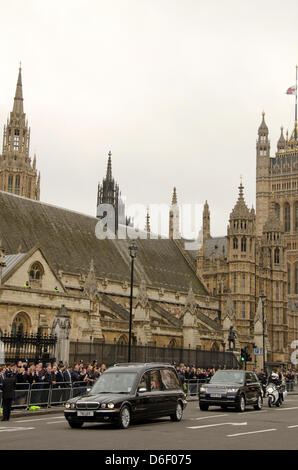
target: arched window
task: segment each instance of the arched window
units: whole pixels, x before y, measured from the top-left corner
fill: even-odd
[[[20,175],[16,175],[15,182],[15,194],[19,195],[20,191]]]
[[[12,334],[14,335],[18,334],[22,335],[25,333],[29,333],[31,324],[29,316],[24,312],[19,312],[14,319],[12,325]]]
[[[274,251],[274,262],[275,264],[279,264],[280,258],[280,253],[279,248],[276,248]]]
[[[241,240],[241,252],[246,252],[246,237],[242,237]]]
[[[172,338],[174,339],[171,339],[169,343],[168,348],[176,348],[177,346],[176,339]]]
[[[13,177],[14,176],[10,175],[8,177],[8,192],[12,192],[13,190]]]
[[[296,262],[295,267],[295,294],[298,294],[298,265]]]
[[[237,275],[238,274],[234,273],[233,284],[233,290],[235,294],[237,291]]]
[[[296,202],[295,205],[295,231],[298,232],[298,202]]]
[[[284,218],[285,228],[285,232],[290,232],[291,219],[290,214],[290,207],[289,203],[286,203],[284,207]]]
[[[233,239],[233,249],[238,249],[238,240],[235,236]]]
[[[39,262],[35,262],[31,267],[29,271],[29,277],[30,281],[39,281],[41,280],[44,273],[43,267],[42,266]]]
[[[287,268],[287,278],[288,294],[292,293],[291,292],[291,267],[288,263]]]
[[[277,218],[280,219],[280,205],[276,203],[275,206],[275,210]]]

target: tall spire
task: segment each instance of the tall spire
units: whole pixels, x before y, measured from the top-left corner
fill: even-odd
[[[145,230],[147,233],[147,238],[150,238],[150,234],[151,230],[150,225],[150,216],[149,207],[147,207],[146,222]]]
[[[174,187],[173,192],[172,201],[172,205],[176,205],[177,204],[177,200],[176,187]]]
[[[112,154],[111,151],[109,151],[108,155],[109,159],[108,157],[107,173],[106,178],[109,182],[110,181],[112,180],[112,165],[111,158]]]
[[[23,106],[23,101],[22,82],[22,76],[21,71],[22,73],[21,65],[20,63],[18,78],[14,100],[13,113],[19,114],[23,114],[24,113]]]

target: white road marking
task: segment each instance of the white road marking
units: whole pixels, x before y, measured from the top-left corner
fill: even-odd
[[[239,415],[244,415],[249,414],[249,415],[253,413],[259,413],[257,414],[263,413],[269,411],[267,410],[256,410],[256,411],[240,412],[236,413]]]
[[[50,422],[45,423],[47,424],[64,424],[64,422],[62,421],[52,421]],[[66,423],[66,420],[65,421]]]
[[[13,421],[16,423],[20,423],[36,421],[42,421],[52,419],[48,417],[50,416],[43,418],[27,419],[23,420],[19,420]],[[65,419],[65,417],[63,416],[61,417],[55,417],[55,419]]]
[[[23,431],[35,429],[34,427],[11,427],[9,428],[0,428],[0,432],[10,432]]]
[[[283,411],[290,410],[298,409],[298,407],[291,407],[289,408],[275,408],[279,411]]]
[[[218,417],[225,417],[229,415],[226,414],[221,414],[223,415],[206,416],[207,417],[194,418],[190,418],[190,420],[197,420],[210,419]]]
[[[291,425],[293,426],[288,426],[289,429],[293,428],[297,428],[298,426],[298,425]]]
[[[273,428],[271,429],[261,430],[248,432],[235,434],[227,435],[227,437],[235,437],[245,435],[261,433],[273,431],[275,431],[277,430]]]
[[[189,427],[187,428],[192,429],[201,429],[211,427],[221,426],[226,425],[231,425],[235,426],[242,425],[247,425],[247,422],[239,423],[225,422],[227,423],[220,423],[208,425],[197,426]]]

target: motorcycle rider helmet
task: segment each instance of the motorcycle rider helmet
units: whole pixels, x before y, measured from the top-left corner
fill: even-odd
[[[278,379],[278,374],[274,372],[272,372],[271,377],[274,379]]]

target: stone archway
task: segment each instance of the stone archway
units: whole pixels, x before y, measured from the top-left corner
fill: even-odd
[[[12,322],[11,332],[15,335],[15,334],[19,334],[24,335],[22,334],[28,333],[27,334],[31,332],[31,321],[29,316],[26,312],[22,311],[16,314]]]

